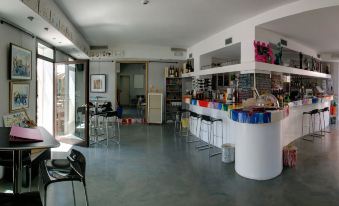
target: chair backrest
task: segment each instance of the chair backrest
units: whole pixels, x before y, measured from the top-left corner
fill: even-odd
[[[82,153],[75,149],[72,149],[70,155],[68,157],[69,162],[70,160],[70,164],[73,170],[77,173],[84,179],[85,179],[86,165],[86,159],[84,155]]]

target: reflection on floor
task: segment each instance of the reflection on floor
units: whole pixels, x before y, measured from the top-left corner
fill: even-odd
[[[234,170],[234,164],[225,164],[221,162],[221,157],[208,158],[207,151],[197,152],[193,144],[187,144],[184,138],[173,135],[173,127],[166,125],[161,126],[155,125],[139,125],[123,126],[121,130],[121,146],[110,144],[107,148],[105,144],[94,145],[89,148],[77,148],[84,153],[87,159],[87,179],[90,205],[104,206],[108,205],[139,206],[146,206],[159,205],[163,206],[212,205],[299,205],[338,205],[339,199],[339,127],[331,129],[332,133],[321,139],[316,139],[314,143],[301,140],[297,140],[295,144],[298,148],[298,159],[296,168],[284,170],[280,176],[272,180],[264,181],[254,181],[240,177]],[[73,205],[71,185],[63,183],[50,188],[49,205]],[[77,183],[76,194],[79,206],[84,198],[81,186]]]
[[[57,140],[63,143],[70,144],[78,144],[83,142],[83,139],[77,136],[70,134],[69,135],[59,136],[56,137]]]
[[[136,106],[132,107],[134,106],[123,106],[123,111],[122,118],[134,118],[134,119],[138,118],[142,118],[142,117],[144,113],[144,111],[138,110]]]

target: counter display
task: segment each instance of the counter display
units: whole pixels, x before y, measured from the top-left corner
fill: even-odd
[[[308,131],[309,126],[309,122],[307,118],[303,113],[316,109],[322,109],[326,107],[330,107],[330,103],[334,96],[327,96],[319,98],[312,98],[290,103],[282,109],[274,111],[268,111],[256,113],[249,115],[242,109],[242,105],[230,105],[219,103],[209,102],[200,104],[200,100],[192,100],[190,106],[190,110],[196,113],[223,119],[223,124],[217,126],[216,131],[223,139],[220,138],[215,141],[215,146],[220,148],[222,143],[229,143],[235,145],[235,169],[238,174],[249,179],[260,180],[264,180],[271,179],[277,176],[282,172],[283,166],[282,155],[283,147],[289,144],[303,135],[301,130]],[[329,112],[324,113],[325,126],[329,126]],[[316,131],[319,131],[319,115],[316,115]],[[207,139],[207,134],[200,135],[205,142]],[[200,131],[191,131],[194,135],[198,136]],[[239,114],[244,116],[239,118]]]

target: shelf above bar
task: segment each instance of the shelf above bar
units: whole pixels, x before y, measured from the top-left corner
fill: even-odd
[[[332,75],[313,71],[311,71],[284,66],[258,62],[248,62],[250,63],[245,63],[214,68],[202,70],[196,72],[184,74],[183,73],[182,77],[190,77],[208,75],[224,73],[238,72],[243,73],[269,73],[274,72],[281,73],[298,75],[319,78],[330,79]]]

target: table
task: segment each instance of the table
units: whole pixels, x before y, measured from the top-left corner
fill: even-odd
[[[22,151],[26,150],[37,149],[47,149],[57,147],[60,145],[58,141],[45,129],[41,127],[37,127],[40,131],[43,138],[43,142],[29,143],[13,143],[9,142],[9,135],[11,128],[8,128],[0,127],[0,151],[13,151],[14,154],[13,159],[13,174],[14,178],[13,185],[13,193],[15,194],[19,194],[21,193],[22,181]]]

